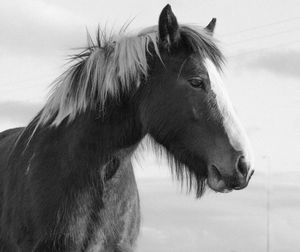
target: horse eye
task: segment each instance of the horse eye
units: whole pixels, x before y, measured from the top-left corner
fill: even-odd
[[[190,79],[189,82],[192,87],[197,88],[204,88],[204,83],[202,79]]]

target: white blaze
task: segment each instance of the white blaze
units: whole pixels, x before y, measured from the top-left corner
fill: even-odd
[[[222,116],[223,125],[228,136],[230,142],[233,148],[237,151],[242,151],[246,159],[252,166],[253,164],[253,158],[252,151],[249,140],[245,131],[245,130],[237,116],[223,83],[219,72],[213,62],[206,58],[204,62],[207,69],[210,80],[212,90],[216,96],[216,100],[218,108]]]

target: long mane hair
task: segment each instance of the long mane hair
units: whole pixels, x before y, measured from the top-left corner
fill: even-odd
[[[51,120],[51,125],[59,125],[66,117],[70,122],[76,117],[77,112],[84,112],[88,107],[93,108],[97,106],[103,107],[105,103],[107,96],[117,97],[124,90],[130,90],[134,87],[139,87],[142,78],[147,78],[148,70],[147,55],[151,44],[153,46],[155,54],[160,58],[158,30],[157,26],[153,26],[143,30],[136,35],[128,35],[120,33],[117,35],[109,35],[102,30],[98,29],[95,42],[88,34],[88,44],[86,48],[78,54],[71,56],[72,61],[74,64],[58,78],[54,83],[47,102],[42,110],[38,123],[42,125]],[[180,26],[180,33],[194,50],[200,52],[202,56],[210,58],[216,66],[220,67],[223,60],[222,54],[217,47],[212,36],[200,27],[196,26]]]

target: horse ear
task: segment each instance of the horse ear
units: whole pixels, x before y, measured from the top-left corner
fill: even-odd
[[[178,42],[180,37],[179,28],[176,17],[172,11],[171,7],[168,3],[163,9],[160,15],[159,20],[158,28],[159,34],[159,39],[162,43],[164,46],[169,47],[173,44]]]
[[[209,33],[213,34],[214,32],[214,31],[216,24],[216,18],[213,18],[210,22],[205,28],[205,31],[206,29]]]

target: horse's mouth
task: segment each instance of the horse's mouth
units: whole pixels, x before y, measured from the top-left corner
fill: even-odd
[[[225,182],[225,181],[216,166],[212,165],[209,169],[208,173],[208,177],[207,182],[208,186],[214,191],[219,192],[227,192],[229,191]]]
[[[247,187],[250,181],[250,180],[254,173],[254,170],[251,170],[248,175],[246,182],[244,185],[239,186],[232,188],[235,190],[241,190]]]
[[[249,171],[248,175],[247,175],[246,179],[240,180],[235,178],[235,183],[229,183],[230,179],[227,178],[229,177],[224,177],[215,165],[212,165],[208,170],[208,174],[207,183],[210,188],[214,191],[216,192],[227,193],[232,191],[233,190],[241,190],[247,187],[252,176],[254,172],[254,170]]]

